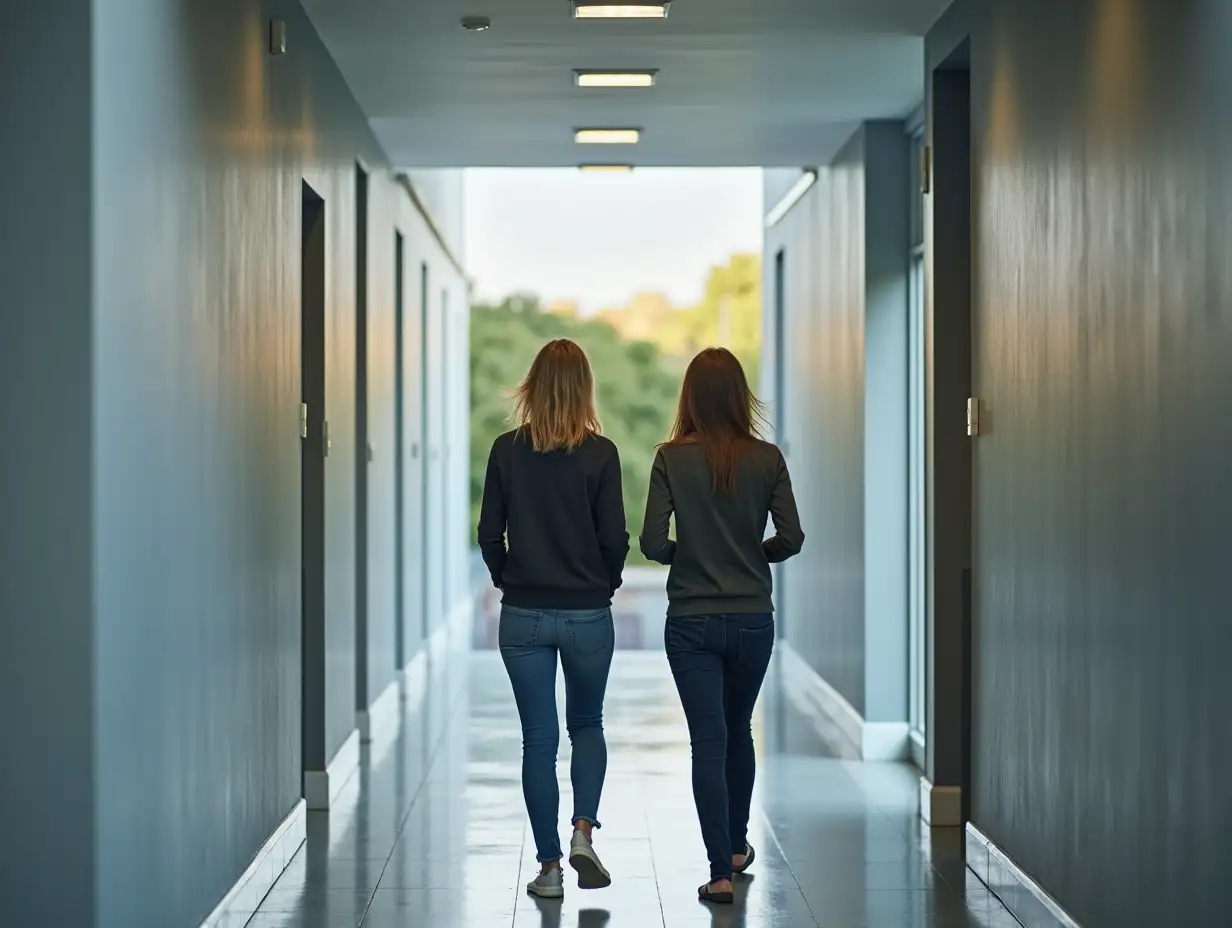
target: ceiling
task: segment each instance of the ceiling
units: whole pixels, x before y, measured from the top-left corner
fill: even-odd
[[[951,0],[674,0],[668,20],[651,21],[581,21],[571,18],[569,0],[305,0],[304,4],[396,167],[571,166],[584,162],[615,162],[651,166],[804,166],[825,162],[849,136],[858,120],[905,117],[922,100],[923,36]],[[573,86],[573,70],[578,69],[658,69],[657,85],[649,89],[580,89]],[[578,146],[572,141],[575,127],[642,128],[642,142],[635,146]],[[463,15],[489,15],[492,29],[476,33],[460,28]]]

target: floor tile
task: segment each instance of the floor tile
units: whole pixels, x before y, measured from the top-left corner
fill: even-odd
[[[253,928],[506,928],[1016,928],[1003,907],[963,866],[961,833],[923,828],[913,813],[919,775],[907,766],[861,764],[827,743],[780,695],[772,672],[753,727],[758,748],[758,783],[749,835],[758,857],[748,876],[737,878],[735,905],[711,906],[698,902],[695,889],[706,879],[709,867],[693,807],[687,730],[664,657],[654,652],[618,652],[614,660],[605,715],[609,765],[595,846],[615,880],[607,889],[582,892],[568,869],[563,900],[531,898],[523,888],[539,869],[521,795],[518,715],[498,655],[480,651],[461,663],[459,697],[447,707],[425,699],[434,716],[407,719],[394,741],[364,749],[360,770],[330,814],[310,814],[306,842],[248,924]],[[573,801],[568,778],[570,746],[562,725],[559,764],[562,817]],[[563,817],[559,835],[566,850],[570,825]]]

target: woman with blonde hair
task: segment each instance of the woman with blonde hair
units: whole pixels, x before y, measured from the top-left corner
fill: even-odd
[[[564,895],[558,822],[559,791],[555,769],[559,737],[555,691],[558,654],[566,684],[566,723],[572,746],[571,777],[574,801],[569,859],[582,889],[606,887],[612,880],[592,847],[607,759],[601,712],[614,646],[611,598],[620,585],[629,543],[624,514],[620,463],[616,445],[602,436],[594,402],[594,379],[587,356],[575,342],[560,338],[543,346],[515,395],[517,428],[496,438],[488,460],[477,539],[494,584],[503,594],[498,636],[501,655],[511,682],[523,730],[522,786],[541,870],[526,888],[533,895],[555,899]]]
[[[686,717],[692,746],[692,785],[703,839],[710,861],[710,881],[697,889],[700,900],[713,903],[733,903],[732,875],[745,872],[755,859],[747,834],[755,770],[751,717],[770,660],[774,639],[771,566],[800,552],[804,539],[786,464],[779,448],[758,438],[755,427],[761,408],[737,359],[726,349],[711,347],[694,358],[685,373],[673,435],[659,450],[653,465],[640,547],[648,559],[670,565],[665,643],[669,662]],[[669,538],[669,522],[675,514],[676,539]],[[764,537],[770,519],[777,534]]]

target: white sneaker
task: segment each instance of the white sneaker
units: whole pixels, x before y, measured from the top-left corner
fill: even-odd
[[[533,895],[544,898],[563,898],[563,872],[558,866],[546,872],[542,872],[527,884],[527,892]]]
[[[570,843],[569,864],[578,874],[578,886],[582,889],[596,889],[610,886],[612,881],[609,873],[599,860],[592,843],[581,830],[575,830]]]

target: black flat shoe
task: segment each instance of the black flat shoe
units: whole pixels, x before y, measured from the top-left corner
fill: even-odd
[[[717,904],[732,904],[734,901],[734,896],[732,891],[720,892],[715,892],[711,890],[711,884],[707,883],[698,888],[699,901]]]

